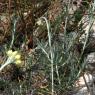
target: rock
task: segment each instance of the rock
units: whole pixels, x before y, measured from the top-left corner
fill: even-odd
[[[85,77],[86,83],[85,83],[83,76],[80,76],[79,79],[76,81],[76,83],[75,83],[75,93],[73,95],[95,95],[90,93],[95,93],[93,92],[92,85],[93,84],[93,78],[91,74],[87,73],[84,74],[84,77]],[[86,84],[87,83],[87,85]],[[88,86],[88,87],[87,87]]]

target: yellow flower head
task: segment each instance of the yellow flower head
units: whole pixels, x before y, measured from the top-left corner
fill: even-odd
[[[7,53],[7,55],[10,60],[10,62],[20,64],[21,62],[21,55],[16,51],[9,50]],[[12,60],[12,61],[11,62],[11,60]]]
[[[21,60],[16,60],[15,63],[18,64],[16,65],[21,64]]]
[[[8,50],[10,51],[7,51],[7,55],[10,56],[11,56],[12,52],[12,50]]]
[[[8,52],[7,50],[7,54],[8,58],[5,63],[6,64],[4,64],[0,67],[0,71],[2,71],[4,67],[12,63],[14,63],[18,65],[19,64],[21,64],[21,55],[16,51],[9,50]]]
[[[17,51],[13,51],[12,54],[12,56],[15,56],[19,53]]]
[[[21,56],[22,55],[18,54],[15,56],[15,60],[16,58],[17,60],[21,58]]]

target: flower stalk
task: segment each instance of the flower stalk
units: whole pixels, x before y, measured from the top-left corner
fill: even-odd
[[[13,63],[18,64],[22,63],[21,62],[21,55],[17,53],[19,52],[15,51],[9,50],[7,53],[8,58],[6,62],[5,61],[5,65],[4,63],[0,68],[0,72],[8,65]]]

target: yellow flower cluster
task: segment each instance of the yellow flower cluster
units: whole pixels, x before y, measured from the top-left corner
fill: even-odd
[[[7,56],[14,62],[12,63],[20,64],[21,62],[21,55],[17,53],[19,52],[10,50],[7,52]]]
[[[1,68],[0,66],[0,71],[4,70],[3,69],[3,68],[12,63],[19,64],[21,63],[21,55],[16,51],[9,50],[8,52],[7,50],[7,54],[8,58],[6,62],[4,63],[6,64],[2,64]]]

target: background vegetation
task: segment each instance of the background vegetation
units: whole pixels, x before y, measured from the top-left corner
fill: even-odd
[[[85,60],[88,53],[93,52],[95,49],[95,44],[92,40],[89,44],[89,36],[94,20],[94,12],[95,2],[92,0],[76,0],[78,1],[70,0],[0,0],[0,61],[1,65],[7,60],[6,51],[10,50],[11,48],[14,52],[16,50],[20,52],[22,57],[22,59],[21,57],[22,63],[18,65],[14,64],[11,64],[5,68],[4,69],[0,74],[0,95],[73,95],[73,90],[75,82],[79,77],[79,76],[84,74],[85,70],[86,60]],[[84,40],[80,37],[86,32],[87,32],[86,36]],[[85,28],[88,24],[88,30]]]

